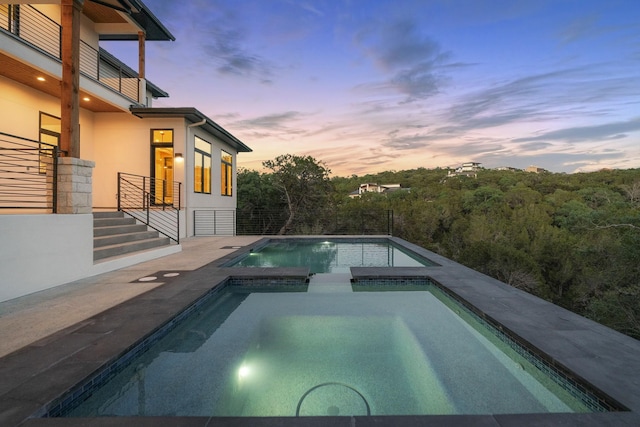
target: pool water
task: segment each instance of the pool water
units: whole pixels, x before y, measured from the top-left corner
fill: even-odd
[[[258,416],[395,415],[535,413],[556,412],[587,412],[591,410],[577,392],[544,375],[533,362],[496,340],[494,331],[476,321],[434,285],[417,285],[413,291],[361,292],[250,292],[242,286],[228,285],[82,403],[65,416]]]
[[[274,240],[264,246],[255,250],[234,261],[225,266],[246,267],[309,267],[311,273],[342,273],[349,272],[349,267],[420,267],[437,265],[426,259],[410,253],[387,241],[380,242],[370,241],[315,241],[295,240],[280,241]]]

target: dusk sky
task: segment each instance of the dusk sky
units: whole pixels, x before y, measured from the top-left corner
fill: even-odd
[[[325,163],[335,177],[417,168],[454,167],[471,160],[489,168],[508,166],[524,168],[532,164],[556,172],[590,171],[605,168],[640,168],[640,0],[183,0],[143,0],[175,36],[176,42],[147,42],[147,78],[170,94],[170,98],[155,100],[155,107],[196,107],[254,150],[238,155],[238,166],[261,171],[261,163],[282,154],[310,155]],[[137,69],[137,43],[103,43],[103,47]]]

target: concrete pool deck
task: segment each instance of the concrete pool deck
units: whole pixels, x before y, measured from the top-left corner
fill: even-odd
[[[229,258],[238,246],[252,245],[261,237],[185,238],[182,252],[113,272],[81,280],[46,291],[0,304],[0,357],[0,421],[0,425],[51,426],[177,425],[192,426],[222,425],[385,426],[441,425],[450,426],[475,425],[498,426],[640,426],[640,342],[496,281],[409,243],[410,248],[438,263],[440,267],[410,268],[360,268],[351,270],[356,277],[429,276],[519,336],[527,343],[551,356],[551,362],[568,368],[579,378],[583,378],[630,411],[608,413],[451,416],[269,418],[259,419],[188,417],[135,417],[82,419],[60,418],[30,418],[52,401],[187,306],[229,275],[231,269],[218,267],[220,258]],[[269,275],[268,269],[258,269],[253,272]],[[138,279],[150,277],[157,278],[146,282]]]
[[[161,285],[167,281],[162,279],[132,284],[136,280],[162,270],[188,271],[194,270],[236,250],[232,247],[249,245],[262,238],[254,236],[235,236],[231,237],[203,237],[184,239],[181,244],[183,250],[175,254],[140,263],[129,267],[79,280],[47,290],[0,303],[0,358],[50,334],[76,323]]]

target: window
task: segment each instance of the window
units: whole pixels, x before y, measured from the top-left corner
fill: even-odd
[[[151,129],[151,187],[152,203],[157,205],[162,204],[173,204],[173,179],[174,181],[173,160],[174,153],[173,146],[173,129]]]
[[[61,132],[61,119],[57,117],[41,112],[40,115],[40,142],[44,142],[48,144],[58,146]]]
[[[221,195],[226,196],[232,196],[233,159],[232,155],[222,150],[221,153]]]
[[[196,136],[195,138],[194,163],[194,192],[201,193],[211,194],[211,144],[208,142]]]
[[[39,155],[40,153],[39,171],[41,174],[45,174],[47,170],[47,164],[51,164],[52,160],[52,151],[50,146],[59,146],[61,130],[61,119],[46,113],[40,112],[40,122],[39,137],[40,141],[49,145],[41,145]]]

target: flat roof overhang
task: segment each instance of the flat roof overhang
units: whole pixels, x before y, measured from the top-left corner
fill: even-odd
[[[238,139],[221,126],[195,108],[191,107],[167,108],[159,108],[137,107],[130,107],[131,113],[140,118],[183,118],[193,123],[205,122],[200,126],[208,132],[234,148],[239,152],[252,152],[253,150]]]
[[[149,9],[141,0],[89,0],[84,3],[83,9],[83,13],[87,16],[94,22],[101,24],[122,24],[127,21],[123,18],[121,14],[128,16],[139,28],[144,30],[146,40],[155,41],[175,41],[175,37],[171,33]],[[100,40],[137,40],[138,36],[137,31],[122,32],[118,31],[112,33],[108,32],[99,34]]]
[[[0,63],[4,65],[0,69],[0,75],[8,78],[14,81],[42,92],[59,99],[61,96],[61,78],[44,72],[39,69],[0,52]],[[105,101],[98,97],[94,93],[90,93],[81,88],[80,91],[80,107],[95,112],[122,112],[123,110],[117,106]],[[43,82],[36,79],[45,75],[47,79]],[[86,97],[90,98],[90,101],[81,101]]]

